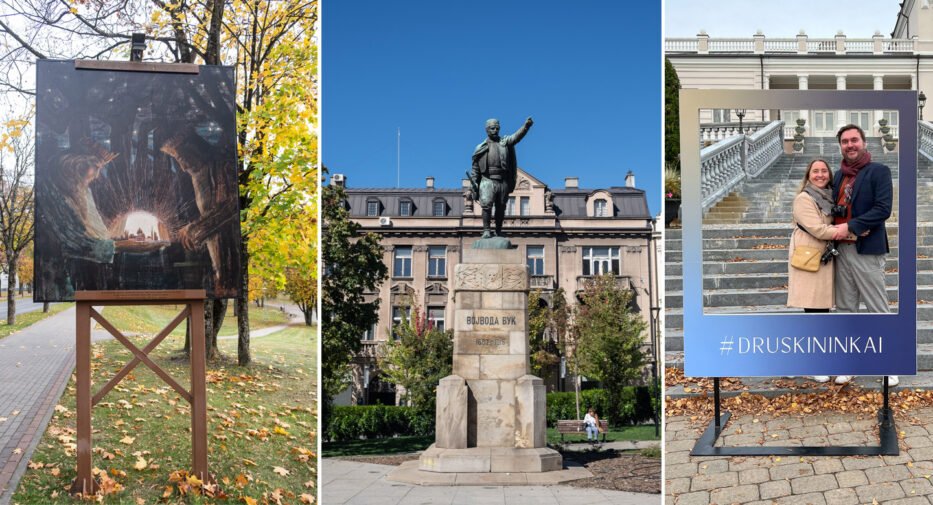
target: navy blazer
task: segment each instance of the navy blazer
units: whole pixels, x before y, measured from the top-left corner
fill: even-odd
[[[851,205],[852,220],[848,221],[849,230],[857,236],[867,230],[871,231],[866,237],[859,236],[856,241],[856,249],[859,254],[886,254],[889,250],[885,222],[891,215],[893,200],[892,178],[890,168],[883,164],[873,161],[858,171],[854,184]],[[833,201],[837,201],[838,194],[844,174],[839,170],[834,174]]]

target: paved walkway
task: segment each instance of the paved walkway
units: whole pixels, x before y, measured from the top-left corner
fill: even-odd
[[[426,487],[387,481],[384,476],[397,467],[326,458],[321,460],[321,503],[329,505],[347,504],[414,505],[621,505],[640,505],[661,504],[660,495],[635,493],[565,486],[467,486],[452,487],[434,486]]]
[[[74,367],[75,309],[71,308],[37,323],[13,335],[0,339],[0,505],[7,505],[53,412],[53,408],[69,380]],[[93,331],[91,340],[98,341],[110,337],[105,332]]]
[[[681,416],[667,418],[665,452],[666,503],[680,505],[710,504],[798,504],[837,505],[866,503],[912,505],[933,503],[933,422],[933,407],[895,413],[900,451],[899,456],[809,457],[791,456],[777,457],[692,457],[688,454],[707,425],[694,423]],[[717,445],[878,445],[878,420],[872,415],[829,413],[801,417],[788,415],[775,417],[743,415],[729,421]]]

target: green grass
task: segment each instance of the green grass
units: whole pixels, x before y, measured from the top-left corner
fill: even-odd
[[[102,314],[119,330],[131,333],[154,334],[163,329],[182,310],[182,306],[121,306],[104,308]],[[250,329],[254,330],[269,327],[294,321],[274,307],[270,306],[263,308],[257,307],[251,303],[249,310]],[[237,324],[233,309],[234,304],[230,303],[220,332],[220,336],[233,335],[237,334]],[[171,334],[184,336],[185,330],[185,325],[181,324]],[[100,326],[95,323],[95,328]]]
[[[207,386],[209,466],[229,498],[210,503],[243,503],[247,497],[272,504],[276,493],[286,496],[281,503],[297,504],[301,494],[316,494],[316,343],[317,329],[300,326],[252,341],[253,366],[239,367],[232,358],[210,363]],[[190,409],[186,401],[141,363],[92,410],[94,456],[92,462],[125,489],[103,496],[102,503],[205,503],[202,497],[180,496],[178,487],[170,481],[170,473],[179,470],[190,470]],[[65,490],[75,476],[74,431],[75,392],[73,379],[64,393],[11,502],[21,504],[70,502]],[[100,388],[132,355],[115,340],[94,344],[92,359],[94,390]],[[188,385],[188,362],[176,359],[184,337],[169,337],[149,356],[184,386]],[[220,342],[221,353],[235,356],[236,340]],[[141,456],[148,464],[142,471],[133,468]],[[278,475],[276,466],[288,471],[287,475]],[[132,338],[141,348],[146,339]],[[240,473],[246,480],[237,484]]]
[[[638,425],[632,426],[610,427],[609,431],[606,435],[606,442],[633,441],[641,441],[660,440],[655,434],[654,425]],[[552,444],[557,444],[561,442],[561,437],[556,428],[547,428],[547,443]],[[564,435],[564,443],[581,442],[586,442],[586,432],[579,434],[568,434]],[[602,440],[603,435],[601,432],[598,439]]]
[[[37,322],[75,306],[73,302],[69,303],[60,303],[51,305],[49,312],[45,313],[40,310],[24,313],[16,314],[16,323],[13,325],[7,325],[5,319],[1,320],[0,329],[0,339],[17,332]]]
[[[323,457],[335,457],[369,455],[380,455],[411,452],[424,450],[436,440],[433,434],[426,436],[407,436],[367,440],[360,440],[323,443],[322,450]]]

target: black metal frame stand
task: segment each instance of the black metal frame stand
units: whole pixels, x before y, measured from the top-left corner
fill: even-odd
[[[715,443],[731,416],[730,412],[720,413],[720,386],[718,377],[714,377],[714,419],[697,442],[689,455],[694,456],[781,456],[785,455],[818,456],[884,455],[899,455],[893,411],[889,408],[889,391],[888,376],[883,377],[883,407],[878,413],[880,437],[880,446],[740,446],[714,447]]]

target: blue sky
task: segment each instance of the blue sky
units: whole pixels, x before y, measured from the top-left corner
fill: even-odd
[[[515,132],[529,115],[536,123],[517,149],[519,166],[554,189],[564,188],[564,177],[578,176],[582,188],[623,186],[627,170],[636,175],[636,186],[645,190],[652,215],[660,211],[662,163],[661,2],[620,2],[611,0],[495,2],[480,0],[465,2],[416,1],[394,2],[341,0],[322,4],[322,160],[332,173],[345,173],[349,187],[396,187],[397,130],[401,129],[401,187],[423,187],[427,176],[436,177],[436,187],[459,187],[476,145],[485,139],[484,120],[497,117],[505,135]]]
[[[777,2],[738,0],[699,1],[695,0],[665,0],[665,37],[693,37],[703,28],[712,37],[750,37],[760,28],[766,37],[793,38],[802,29],[812,38],[831,38],[841,29],[849,38],[870,38],[877,29],[888,39],[893,31],[899,10],[899,0],[848,0],[844,2],[837,0],[784,0]]]

